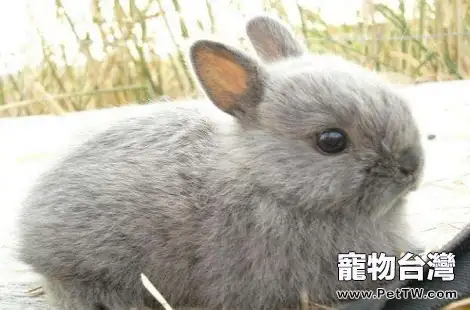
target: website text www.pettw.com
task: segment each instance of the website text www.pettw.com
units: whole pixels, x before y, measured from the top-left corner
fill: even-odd
[[[382,288],[378,288],[375,290],[340,290],[336,291],[337,298],[341,300],[351,300],[374,299],[386,298],[387,299],[457,299],[458,295],[457,291],[453,290],[425,290],[422,288],[397,288],[393,290]]]

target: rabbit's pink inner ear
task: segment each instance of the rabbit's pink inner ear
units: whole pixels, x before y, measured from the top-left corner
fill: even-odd
[[[192,57],[196,73],[205,91],[212,101],[222,110],[228,112],[241,107],[234,107],[240,103],[240,99],[246,96],[250,89],[249,83],[250,77],[248,70],[232,52],[217,45],[204,44],[200,44],[193,49]]]

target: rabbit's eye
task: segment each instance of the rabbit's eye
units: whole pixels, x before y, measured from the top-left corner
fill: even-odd
[[[340,129],[335,128],[329,129],[323,131],[318,134],[317,139],[317,145],[320,150],[325,153],[330,154],[336,154],[341,152],[345,150],[347,146],[347,138],[345,132]]]

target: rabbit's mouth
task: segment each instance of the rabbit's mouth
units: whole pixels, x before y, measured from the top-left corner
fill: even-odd
[[[391,212],[395,212],[399,209],[401,209],[406,205],[408,194],[417,189],[417,183],[405,184],[392,182],[382,186],[366,187],[368,188],[357,201],[357,209],[367,213],[373,221],[386,216]]]
[[[418,190],[418,187],[419,189],[418,183],[415,183],[411,185],[409,189],[409,192],[414,192]]]

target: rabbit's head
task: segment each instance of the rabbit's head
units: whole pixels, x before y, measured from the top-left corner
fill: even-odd
[[[419,132],[407,103],[385,82],[374,73],[336,56],[310,55],[306,48],[281,21],[267,16],[258,16],[249,20],[246,26],[246,32],[257,54],[257,58],[225,44],[210,40],[198,40],[190,47],[190,59],[194,73],[208,97],[219,109],[233,116],[237,125],[229,143],[220,146],[227,149],[232,172],[240,183],[256,185],[278,201],[284,201],[293,208],[315,208],[317,214],[324,212],[354,217],[358,215],[379,216],[401,203],[404,196],[415,187],[421,176],[423,164],[423,154]]]

